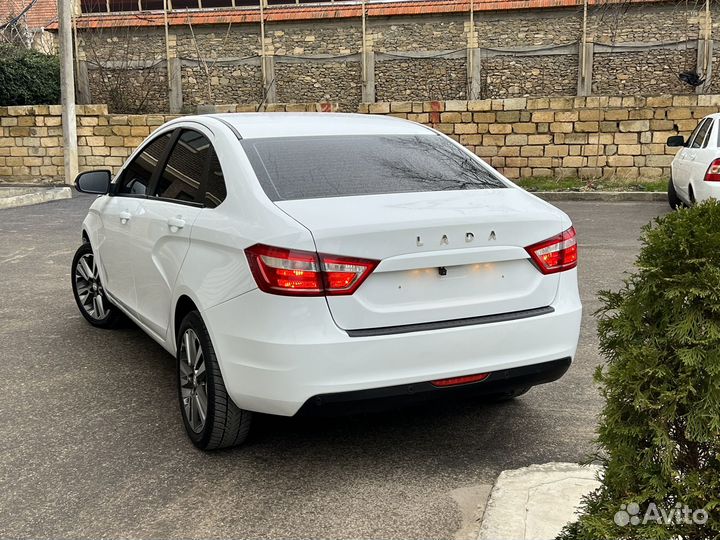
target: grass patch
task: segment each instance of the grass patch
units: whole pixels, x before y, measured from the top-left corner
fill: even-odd
[[[531,177],[512,180],[518,185],[529,192],[540,191],[564,191],[581,192],[604,191],[631,191],[654,192],[665,192],[667,188],[667,180],[663,179],[657,180],[637,180],[603,179],[556,178],[550,177]]]

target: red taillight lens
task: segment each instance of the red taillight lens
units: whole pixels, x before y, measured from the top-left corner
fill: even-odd
[[[526,250],[543,274],[549,274],[564,271],[577,267],[578,250],[575,228],[571,227],[557,236],[527,247]]]
[[[482,373],[478,374],[437,380],[431,382],[432,385],[438,387],[443,387],[454,386],[478,382],[482,381],[489,377],[490,373]]]
[[[714,182],[720,181],[720,158],[713,161],[709,167],[705,175],[705,181]]]
[[[375,268],[379,262],[365,259],[359,259],[320,254],[320,258],[326,294],[333,295],[349,295],[353,293]]]
[[[266,292],[278,294],[305,295],[315,295],[322,294],[323,288],[318,257],[316,253],[297,250],[292,250],[261,245],[256,245],[246,249],[246,254],[254,277],[260,289]]]
[[[252,273],[259,288],[265,292],[274,294],[300,296],[345,295],[352,295],[377,265],[377,261],[318,254],[314,252],[279,248],[258,244],[245,250]]]

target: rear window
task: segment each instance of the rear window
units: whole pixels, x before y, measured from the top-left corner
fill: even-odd
[[[290,137],[242,140],[242,145],[267,196],[274,201],[380,194],[497,188],[507,187],[503,181],[445,138],[434,134],[424,135]]]

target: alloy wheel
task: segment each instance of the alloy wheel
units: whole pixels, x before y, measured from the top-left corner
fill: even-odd
[[[189,327],[184,333],[182,338],[179,356],[180,384],[182,402],[187,421],[193,432],[198,433],[203,430],[207,416],[208,404],[206,369],[202,347],[195,331]]]
[[[99,270],[97,266],[92,253],[87,253],[79,258],[75,270],[75,278],[76,290],[82,306],[85,311],[91,318],[100,321],[106,318],[110,312],[110,307],[99,277]]]

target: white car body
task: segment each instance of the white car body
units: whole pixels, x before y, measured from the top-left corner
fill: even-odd
[[[155,138],[181,127],[197,131],[210,139],[221,165],[227,189],[226,200],[213,209],[187,205],[154,198],[111,195],[100,196],[91,207],[82,227],[99,263],[101,279],[110,300],[171,354],[175,354],[179,312],[192,301],[208,329],[229,395],[238,407],[251,411],[293,416],[307,403],[327,395],[390,388],[481,373],[497,373],[575,357],[581,317],[576,268],[545,275],[538,270],[525,248],[568,230],[573,225],[566,214],[511,183],[452,140],[461,151],[507,184],[507,188],[399,193],[272,201],[264,190],[240,142],[281,137],[427,135],[450,139],[424,126],[395,118],[364,115],[263,113],[185,117],[164,124],[129,158],[128,163]],[[334,296],[282,296],[262,291],[253,276],[245,250],[257,244],[380,261],[354,294]]]
[[[706,181],[706,174],[714,160],[720,158],[720,114],[712,114],[702,119],[685,144],[675,156],[671,164],[671,179],[678,197],[686,204],[691,205],[712,198],[720,199],[720,181]]]

